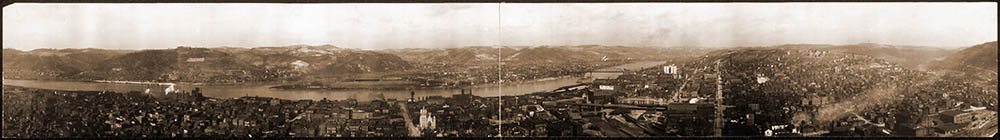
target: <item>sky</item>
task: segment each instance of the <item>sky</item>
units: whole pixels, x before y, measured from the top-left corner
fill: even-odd
[[[3,47],[24,50],[44,48],[160,49],[181,46],[208,47],[248,47],[302,45],[334,45],[338,47],[364,49],[423,48],[438,48],[472,46],[610,45],[671,47],[678,46],[726,47],[745,46],[764,46],[788,44],[828,44],[839,45],[865,43],[943,47],[964,47],[997,40],[997,3],[608,3],[574,4],[568,3],[548,4],[538,3],[530,4],[490,3],[468,4],[451,3],[441,4],[44,4],[18,3],[3,8]]]

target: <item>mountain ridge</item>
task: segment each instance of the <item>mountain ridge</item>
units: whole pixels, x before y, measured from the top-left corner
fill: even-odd
[[[304,75],[343,75],[413,70],[427,64],[458,64],[470,66],[485,65],[494,65],[500,58],[505,63],[518,64],[541,65],[561,63],[582,63],[608,61],[651,60],[662,60],[678,55],[702,55],[719,48],[602,46],[601,45],[519,46],[492,47],[488,46],[471,46],[455,48],[414,48],[371,50],[344,48],[332,45],[291,45],[287,46],[266,46],[250,48],[227,47],[204,48],[181,46],[169,49],[123,50],[111,50],[90,48],[74,49],[37,49],[29,51],[23,51],[11,48],[4,48],[3,55],[4,77],[14,79],[62,79],[107,80],[178,81],[201,82],[223,82],[227,83],[255,81],[294,80]],[[950,59],[960,59],[949,55],[959,53],[959,50],[917,46],[900,46],[866,43],[847,45],[806,44],[789,44],[773,46],[760,46],[768,48],[804,48],[872,56],[891,61],[908,68],[921,68],[933,61],[946,56]],[[966,53],[983,51],[964,51]]]

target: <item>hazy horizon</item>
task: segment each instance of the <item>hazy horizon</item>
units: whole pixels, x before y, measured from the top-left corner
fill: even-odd
[[[768,46],[790,44],[815,44],[846,45],[868,43],[903,46],[918,46],[952,48],[966,47],[997,40],[997,3],[680,3],[508,4],[485,3],[479,4],[26,4],[18,3],[3,8],[3,47],[27,51],[42,48],[87,48],[133,50],[174,48],[180,46],[211,48],[224,46],[246,48],[270,46],[311,45],[331,45],[343,48],[370,50],[413,48],[449,48],[473,46],[575,46],[581,45],[674,47],[679,46],[726,47]]]
[[[281,47],[304,46],[310,46],[315,47],[329,45],[344,49],[373,50],[389,50],[412,49],[441,49],[456,48],[479,47],[484,47],[497,48],[497,46],[487,46],[477,45],[463,46],[449,47],[427,48],[373,48],[375,49],[367,48],[351,48],[333,45],[331,44],[317,44],[313,45],[309,44],[293,44],[291,45],[269,46],[236,47],[234,46],[178,46],[159,48],[36,48],[27,50],[18,48],[9,48],[5,47],[4,49],[13,49],[21,51],[46,50],[83,49],[124,50],[122,51],[136,50],[154,50],[175,49],[179,47],[204,48],[240,48],[249,49],[267,47]],[[952,49],[962,49],[990,42],[998,42],[995,40],[964,46],[928,46],[906,45],[885,44],[873,43],[836,44],[821,44],[799,43],[795,43],[760,46],[717,46],[713,47],[699,46],[634,46],[612,45],[591,44],[587,45],[538,45],[528,46],[524,45],[512,46],[501,46],[505,48],[515,48],[524,47],[528,48],[547,47],[561,47],[568,46],[566,47],[583,46],[607,46],[612,47],[616,46],[629,47],[648,47],[671,48],[682,48],[686,47],[703,48],[728,48],[751,47],[772,47],[786,45],[823,45],[840,46],[851,45],[870,44],[885,45],[901,47],[920,47],[929,48]]]

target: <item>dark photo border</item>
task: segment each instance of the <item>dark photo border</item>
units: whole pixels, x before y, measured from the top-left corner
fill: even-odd
[[[798,2],[822,3],[829,2],[862,2],[864,3],[875,2],[983,2],[998,3],[998,0],[2,0],[4,7],[17,3],[307,3],[413,3],[775,3]],[[930,140],[949,139],[995,139],[987,137],[983,138],[977,137],[763,137],[741,136],[724,136],[720,137],[702,136],[694,136],[690,137],[649,137],[627,138],[607,138],[585,137],[547,137],[531,138],[515,137],[493,138],[464,138],[460,137],[430,138],[413,137],[409,138],[378,137],[368,138],[272,138],[275,139],[389,139],[393,140],[406,139],[746,139],[750,140],[765,139],[856,139],[875,140],[894,139],[915,140],[932,139]],[[167,138],[170,139],[207,139],[205,138]],[[234,139],[232,138],[206,138],[209,139]],[[2,138],[5,139],[26,139],[24,138]],[[119,138],[98,138],[101,139],[121,139]],[[80,138],[70,138],[73,139],[82,139]]]

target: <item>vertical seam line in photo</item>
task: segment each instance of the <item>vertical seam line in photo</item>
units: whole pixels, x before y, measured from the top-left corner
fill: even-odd
[[[502,108],[503,104],[502,100],[503,95],[502,91],[503,75],[503,67],[502,47],[503,49],[502,40],[502,8],[503,0],[497,3],[498,16],[497,17],[497,35],[498,63],[498,102],[498,137],[503,138],[503,131],[502,126],[503,122],[502,113]]]

